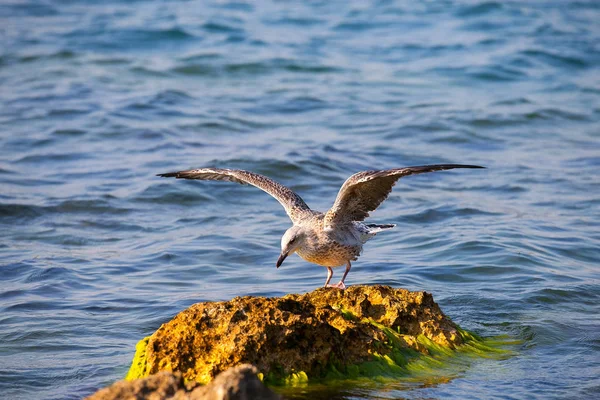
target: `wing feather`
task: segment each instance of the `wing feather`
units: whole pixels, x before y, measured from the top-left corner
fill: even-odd
[[[243,170],[211,168],[202,168],[189,170],[159,174],[156,176],[167,177],[174,177],[180,179],[215,180],[220,181],[228,181],[246,185],[250,184],[266,192],[276,199],[284,208],[290,219],[295,222],[303,217],[310,209],[300,196],[287,187],[263,175],[258,174]]]
[[[348,178],[342,186],[331,209],[325,214],[325,228],[331,228],[336,225],[341,225],[357,221],[362,221],[369,216],[370,212],[375,210],[389,195],[398,179],[408,175],[459,168],[485,168],[480,166],[455,164],[440,164],[436,165],[417,166],[394,169],[373,171],[365,171],[357,173]]]

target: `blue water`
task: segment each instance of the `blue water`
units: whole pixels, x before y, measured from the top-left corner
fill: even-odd
[[[594,398],[600,390],[600,2],[594,1],[279,2],[97,1],[2,1],[0,17],[0,392],[5,399],[78,399],[125,376],[137,342],[194,302],[227,299],[237,295],[279,296],[291,292],[307,292],[323,284],[327,271],[293,256],[277,271],[280,236],[290,224],[278,202],[254,188],[219,182],[188,182],[157,178],[156,173],[201,166],[244,168],[267,175],[295,189],[314,209],[327,210],[346,177],[361,170],[447,162],[485,165],[487,170],[455,170],[401,179],[390,198],[369,220],[398,226],[370,242],[348,276],[346,284],[384,284],[431,292],[444,311],[463,327],[485,336],[504,334],[523,341],[512,359],[478,361],[448,382],[342,390],[339,398]]]

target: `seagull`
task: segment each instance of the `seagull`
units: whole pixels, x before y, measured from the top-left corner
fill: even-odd
[[[416,174],[460,168],[485,168],[477,165],[447,164],[439,164],[382,170],[372,170],[359,172],[349,177],[341,187],[332,207],[325,213],[312,210],[299,195],[287,187],[263,175],[244,170],[213,168],[203,168],[158,174],[161,177],[174,177],[180,179],[226,181],[255,186],[274,197],[284,208],[293,224],[284,234],[281,240],[281,252],[275,265],[278,269],[289,255],[296,253],[306,261],[327,267],[328,273],[324,286],[345,289],[344,282],[351,268],[351,261],[356,261],[361,253],[364,244],[378,233],[393,228],[396,224],[367,224],[363,222],[389,195],[394,185],[401,177]],[[338,267],[346,265],[342,279],[336,284],[330,284],[334,267]]]

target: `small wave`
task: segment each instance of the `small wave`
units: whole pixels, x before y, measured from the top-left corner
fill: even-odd
[[[40,2],[35,2],[31,3],[14,1],[13,3],[8,2],[2,5],[3,11],[8,13],[7,15],[11,15],[13,18],[18,17],[26,16],[46,18],[58,15],[59,13],[58,9],[46,3]]]
[[[201,191],[182,188],[186,184],[193,184],[193,182],[182,182],[179,188],[175,189],[165,184],[154,185],[149,187],[135,196],[132,200],[145,203],[167,204],[175,206],[199,205],[206,202],[215,201],[211,196],[203,195]]]
[[[179,27],[171,27],[173,28],[161,29],[126,29],[109,32],[112,36],[116,36],[119,40],[135,42],[152,42],[163,41],[184,40],[196,37],[183,28]]]
[[[206,31],[214,33],[244,33],[243,29],[234,26],[223,22],[208,22],[201,26]]]
[[[131,63],[135,59],[121,56],[101,55],[97,58],[93,58],[88,61],[93,64],[106,66],[117,65],[126,65]]]
[[[494,102],[490,105],[497,106],[516,106],[532,104],[530,100],[525,97],[517,97],[515,98],[511,98]]]
[[[171,69],[170,72],[184,75],[195,76],[227,76],[250,75],[264,75],[274,73],[280,71],[302,74],[324,74],[335,73],[343,71],[341,68],[334,66],[310,63],[304,63],[294,60],[289,60],[276,58],[268,60],[256,62],[231,63],[225,64],[211,62],[208,59],[206,62],[192,61],[194,62],[184,61],[184,65],[179,65]]]
[[[183,42],[188,40],[197,39],[195,35],[180,27],[170,27],[172,28],[156,29],[124,28],[122,29],[99,29],[95,31],[82,29],[74,29],[63,37],[71,40],[76,40],[82,37],[88,38],[86,45],[86,50],[93,49],[100,49],[104,51],[120,49],[119,50],[135,49],[138,50],[151,47],[173,45],[177,42]]]
[[[307,27],[319,25],[323,24],[327,22],[327,20],[311,16],[312,17],[289,16],[273,20],[272,23],[276,25],[292,25],[302,27]]]
[[[193,64],[188,64],[172,68],[170,71],[177,74],[195,76],[214,76],[218,75],[218,69],[211,65],[203,64],[191,63]]]
[[[36,164],[60,162],[69,161],[73,161],[84,160],[90,157],[88,153],[80,153],[74,152],[72,153],[61,153],[39,154],[34,154],[23,157],[15,161],[17,163],[22,163],[24,164],[29,163]]]
[[[147,66],[135,66],[130,68],[130,71],[135,74],[137,74],[155,77],[167,77],[169,74],[165,72],[159,70],[153,69]]]
[[[456,16],[461,17],[475,17],[489,14],[502,9],[504,4],[497,2],[484,2],[474,5],[464,6],[459,8],[455,13]]]
[[[61,128],[57,129],[53,129],[51,133],[52,135],[68,137],[77,137],[85,135],[88,131],[81,129],[74,129]]]
[[[14,223],[18,221],[25,221],[37,218],[44,214],[46,210],[42,207],[33,205],[13,204],[0,204],[0,221],[7,223]]]
[[[429,209],[413,214],[402,217],[402,222],[414,224],[424,224],[435,223],[455,218],[462,218],[476,216],[490,216],[499,215],[499,214],[474,208],[467,208],[442,207],[435,209]]]
[[[442,144],[461,145],[468,148],[472,148],[478,152],[487,151],[495,151],[505,148],[506,140],[501,137],[494,137],[490,135],[485,135],[473,132],[474,131],[462,129],[462,132],[457,132],[453,131],[449,133],[441,133],[432,135],[428,142],[434,144]]]
[[[527,113],[523,116],[528,120],[534,120],[538,119],[543,120],[562,120],[560,119],[575,121],[587,121],[589,118],[585,114],[579,113],[574,112],[562,109],[552,108],[542,109]]]
[[[126,214],[132,211],[131,209],[119,207],[104,200],[96,199],[91,200],[67,200],[53,206],[44,207],[45,212],[58,213],[95,213],[114,214],[121,215]]]
[[[528,296],[529,301],[535,304],[559,304],[564,303],[572,305],[576,304],[596,306],[597,302],[600,297],[597,292],[591,292],[587,289],[580,288],[574,287],[576,288],[545,288],[535,291]]]
[[[223,58],[222,54],[218,52],[203,52],[196,54],[192,54],[181,57],[178,58],[178,62],[187,63],[206,62],[208,60],[218,60]]]
[[[506,81],[513,81],[525,78],[527,75],[526,73],[520,70],[514,68],[510,68],[506,66],[496,65],[492,66],[470,70],[466,73],[473,78],[485,81],[499,82]]]
[[[563,163],[566,167],[575,168],[592,167],[596,168],[600,167],[600,156],[590,156],[586,157],[578,157],[564,161]]]
[[[529,57],[544,63],[550,65],[558,67],[579,68],[584,68],[589,66],[587,61],[579,57],[562,55],[563,54],[558,54],[545,50],[526,50],[519,53],[527,57]]]
[[[305,65],[293,63],[283,64],[282,68],[286,70],[291,72],[314,73],[338,73],[343,71],[341,68],[323,65]]]

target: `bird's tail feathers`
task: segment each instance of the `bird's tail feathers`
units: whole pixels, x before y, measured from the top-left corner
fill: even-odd
[[[369,229],[369,233],[371,234],[375,234],[380,232],[383,231],[394,228],[397,225],[393,224],[366,224],[366,225]]]

